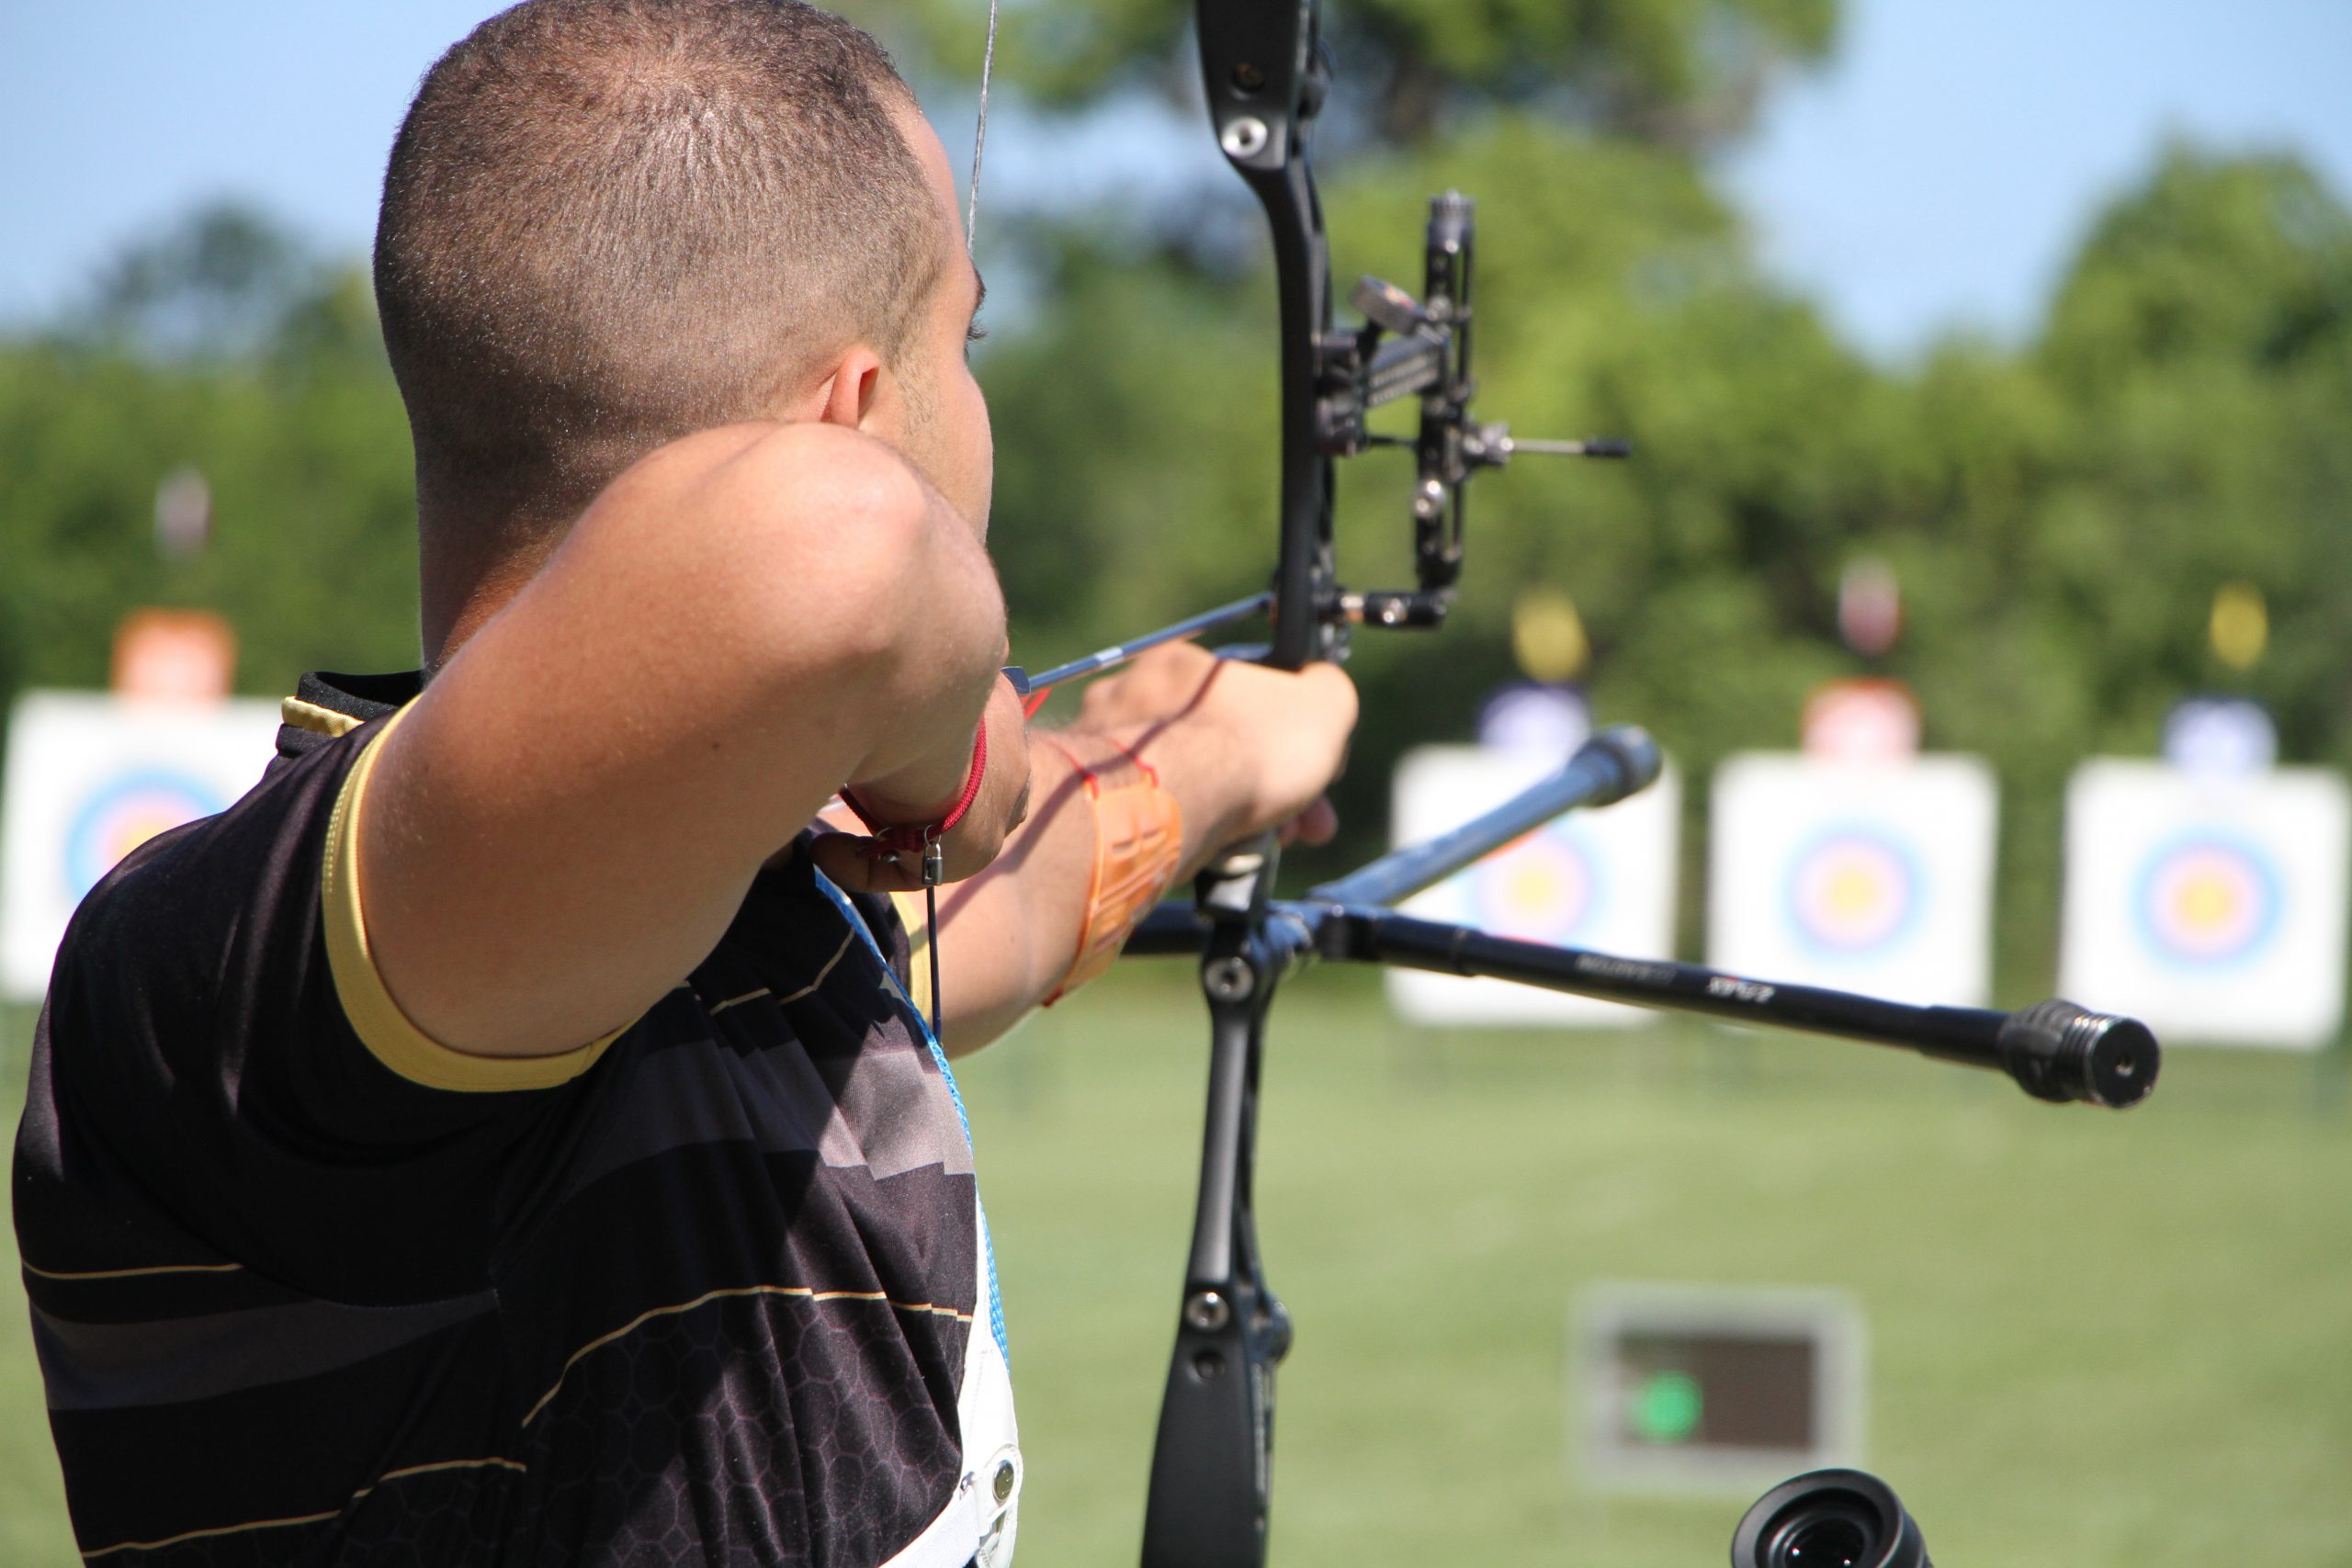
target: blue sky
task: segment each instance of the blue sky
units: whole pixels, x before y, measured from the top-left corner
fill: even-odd
[[[2167,135],[2224,147],[2296,150],[2352,199],[2352,5],[2344,0],[2247,0],[2229,6],[2174,0],[1848,0],[1846,37],[1831,68],[1784,83],[1770,102],[1760,134],[1721,166],[1775,271],[1818,299],[1848,335],[1877,354],[1897,358],[1957,324],[2014,337],[2030,330],[2049,285],[2098,198],[2146,170]],[[72,301],[92,270],[125,241],[208,197],[235,194],[276,210],[330,251],[365,251],[385,148],[416,80],[440,49],[493,7],[487,0],[289,5],[288,1],[7,0],[0,7],[0,322],[40,316]],[[1051,177],[1046,150],[1019,145],[1024,121],[1005,119],[992,140],[992,175],[1015,186]],[[950,145],[965,136],[962,106],[947,106]]]
[[[2352,203],[2352,5],[2343,0],[2252,0],[2233,5],[2121,0],[1849,0],[1838,59],[1825,73],[1786,84],[1772,101],[1759,135],[1722,170],[1777,271],[1823,302],[1849,336],[1883,354],[1913,350],[1936,332],[1963,323],[2012,338],[2028,332],[2101,197],[2143,175],[2169,136],[2226,150],[2295,151],[2320,170],[2341,199]]]

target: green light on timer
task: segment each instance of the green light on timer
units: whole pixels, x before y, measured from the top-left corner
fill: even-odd
[[[1671,1371],[1649,1372],[1639,1383],[1631,1403],[1630,1416],[1634,1434],[1645,1441],[1665,1444],[1680,1443],[1690,1438],[1698,1430],[1703,1412],[1703,1396],[1698,1381],[1688,1373]]]

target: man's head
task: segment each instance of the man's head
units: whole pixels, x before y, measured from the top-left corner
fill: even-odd
[[[413,424],[427,568],[474,575],[540,551],[619,470],[663,442],[699,429],[757,417],[842,417],[832,378],[862,351],[918,426],[935,412],[944,283],[972,303],[944,157],[885,53],[860,30],[795,0],[530,0],[483,23],[429,73],[392,148],[376,247],[375,279],[388,347]]]

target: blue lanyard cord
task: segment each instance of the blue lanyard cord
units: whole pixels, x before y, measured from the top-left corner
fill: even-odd
[[[908,996],[866,922],[846,896],[826,874],[811,866],[818,886],[834,904],[874,958],[896,1003],[924,1041],[944,1081],[968,1146],[973,1145],[969,1120],[956,1080],[932,1023]],[[988,1285],[988,1307],[991,1329],[1001,1353],[1009,1368],[1010,1351],[989,1226],[978,1194],[976,1175],[975,1200]],[[927,934],[935,960],[937,934],[935,927]]]

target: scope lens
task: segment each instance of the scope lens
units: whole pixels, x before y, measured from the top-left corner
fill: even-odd
[[[1734,1568],[1930,1568],[1922,1540],[1893,1492],[1873,1475],[1849,1469],[1826,1469],[1794,1477],[1766,1493],[1744,1516],[1733,1539],[1731,1559]]]
[[[1868,1534],[1851,1519],[1833,1517],[1804,1522],[1788,1534],[1784,1548],[1773,1558],[1773,1568],[1858,1568],[1870,1546]]]
[[[1762,1568],[1857,1568],[1870,1562],[1876,1546],[1873,1515],[1864,1499],[1847,1492],[1832,1492],[1802,1498],[1785,1509],[1767,1531]]]

